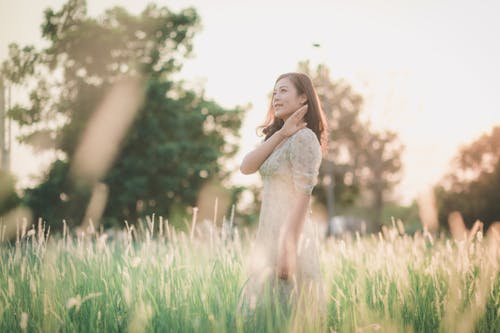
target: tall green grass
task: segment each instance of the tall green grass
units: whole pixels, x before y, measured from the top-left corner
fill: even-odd
[[[50,235],[40,224],[27,231],[21,227],[16,242],[4,243],[0,249],[0,332],[259,332],[318,331],[317,323],[301,322],[297,314],[270,301],[251,315],[245,315],[238,311],[238,304],[245,281],[245,259],[250,248],[251,234],[246,229],[220,230],[202,224],[192,233],[178,232],[169,227],[168,221],[152,218],[134,225],[126,225],[122,231],[111,234],[94,231],[92,227],[83,233],[65,229],[61,235]],[[394,228],[383,234],[323,241],[321,248],[321,265],[328,302],[327,332],[500,332],[500,299],[499,246],[478,234],[471,239],[459,241],[444,238],[434,239],[430,234],[410,236],[401,234]]]

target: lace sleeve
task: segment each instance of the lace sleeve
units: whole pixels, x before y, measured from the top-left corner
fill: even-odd
[[[296,189],[310,195],[317,182],[317,178],[322,157],[321,148],[316,136],[312,130],[308,129],[302,129],[291,137],[291,141],[289,158],[291,163],[293,181]]]

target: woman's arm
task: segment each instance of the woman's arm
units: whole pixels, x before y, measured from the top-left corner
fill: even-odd
[[[307,125],[302,119],[307,111],[307,105],[305,105],[293,113],[285,122],[282,128],[276,132],[267,140],[246,155],[243,160],[240,166],[240,171],[244,174],[251,174],[257,171],[261,165],[269,156],[273,151],[282,141]]]
[[[310,195],[299,191],[295,193],[293,210],[288,221],[285,221],[285,228],[283,231],[279,245],[279,251],[277,265],[278,263],[277,271],[278,277],[282,279],[287,279],[294,273],[296,264],[297,252],[299,238],[302,231],[308,208],[309,209]]]
[[[277,130],[271,137],[256,148],[247,154],[244,158],[240,166],[241,173],[246,174],[251,174],[255,172],[260,168],[261,164],[265,161],[275,148],[277,146],[286,138],[281,130]]]
[[[295,197],[295,204],[289,220],[287,226],[287,233],[288,235],[294,243],[297,243],[300,235],[302,231],[305,219],[309,205],[311,195],[306,194],[301,192],[296,192]]]

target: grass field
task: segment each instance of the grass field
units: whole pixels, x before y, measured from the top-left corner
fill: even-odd
[[[0,332],[249,332],[316,331],[313,326],[291,327],[292,318],[279,309],[268,307],[250,318],[239,315],[236,309],[245,278],[244,263],[252,235],[244,229],[235,229],[230,233],[200,226],[190,232],[177,232],[169,227],[168,221],[153,218],[143,222],[126,226],[122,231],[111,234],[88,230],[77,235],[66,227],[62,235],[51,235],[40,224],[27,229],[19,226],[18,240],[1,246],[0,265]],[[396,227],[382,234],[323,241],[321,248],[321,265],[328,302],[328,331],[349,332],[500,332],[500,295],[499,248],[497,244],[478,233],[465,240],[457,241],[444,238],[434,238],[429,234],[411,236],[400,233]]]

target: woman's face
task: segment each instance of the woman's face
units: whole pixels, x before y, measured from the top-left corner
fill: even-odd
[[[286,77],[279,80],[276,84],[274,88],[273,96],[272,101],[272,105],[274,112],[274,116],[281,119],[285,120],[292,114],[302,106],[306,101],[306,96],[303,94],[299,95],[297,90],[295,86],[288,77]]]

